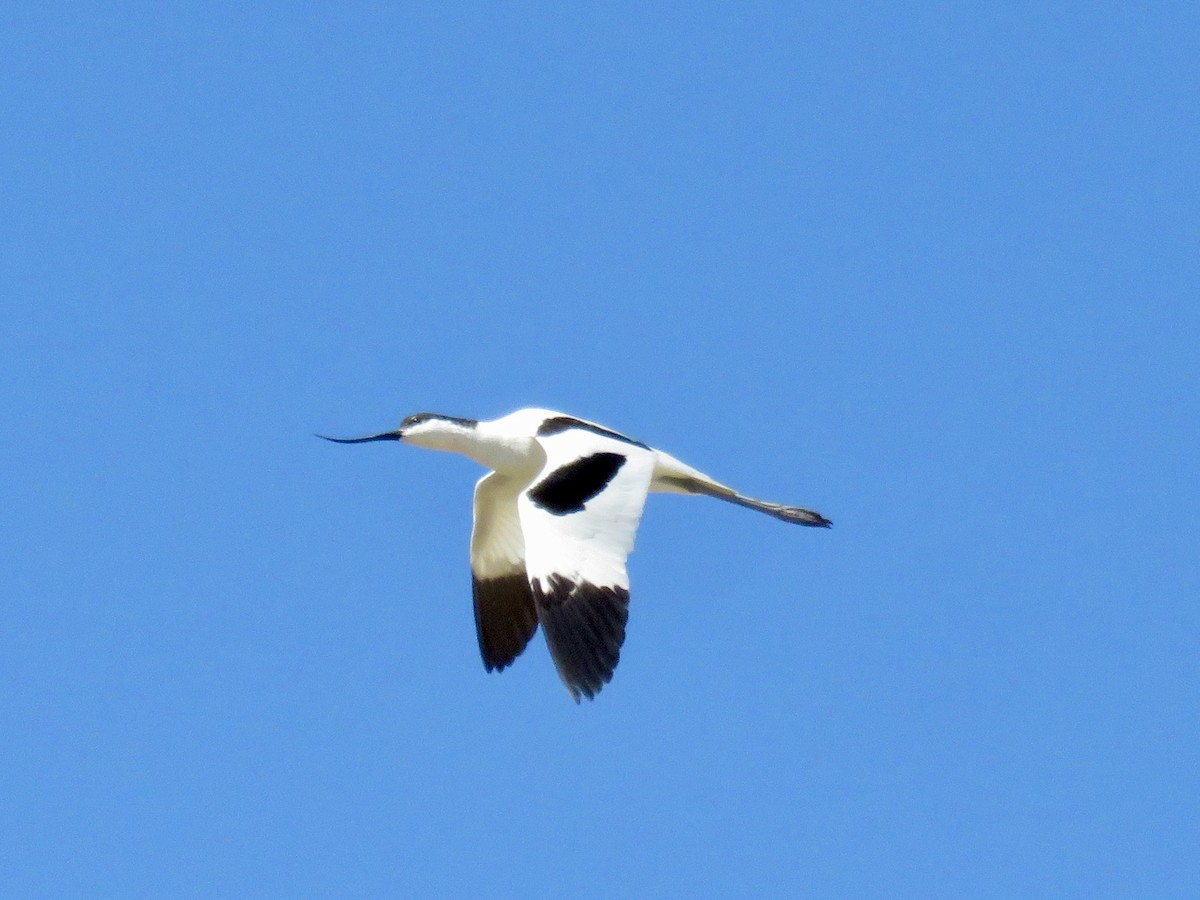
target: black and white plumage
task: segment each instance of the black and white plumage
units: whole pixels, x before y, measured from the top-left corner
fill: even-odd
[[[466,455],[491,470],[476,486],[471,554],[474,608],[479,646],[486,670],[503,670],[520,655],[540,624],[558,672],[574,699],[593,698],[611,678],[618,661],[628,619],[629,587],[626,564],[647,495],[652,492],[708,495],[802,525],[828,527],[831,521],[810,510],[745,497],[665,453],[595,423],[543,409],[524,409],[490,422],[423,413],[407,417],[396,431],[352,439],[326,438],[341,443],[393,440]]]

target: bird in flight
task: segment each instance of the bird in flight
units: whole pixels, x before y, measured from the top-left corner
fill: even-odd
[[[517,659],[540,624],[557,670],[573,699],[593,698],[612,677],[625,636],[629,598],[626,564],[648,492],[661,492],[709,496],[755,510],[790,523],[828,528],[832,522],[815,511],[746,497],[663,452],[601,425],[545,409],[524,409],[489,422],[429,413],[407,416],[396,430],[359,438],[322,438],[342,444],[393,441],[465,455],[491,470],[475,486],[471,556],[475,624],[486,671],[501,671]]]

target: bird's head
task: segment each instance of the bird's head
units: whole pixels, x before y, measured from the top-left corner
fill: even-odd
[[[358,438],[336,438],[318,435],[327,440],[340,443],[360,443],[376,441],[399,441],[421,447],[438,450],[457,450],[464,438],[479,424],[475,420],[423,412],[407,416],[396,430]]]

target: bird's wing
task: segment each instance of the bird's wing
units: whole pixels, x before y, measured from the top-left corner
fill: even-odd
[[[517,498],[526,483],[492,472],[477,482],[474,500],[474,522],[471,545],[471,562],[475,621],[480,652],[487,671],[502,670],[519,656],[536,630],[538,621],[533,595],[526,573],[523,536],[517,510]]]
[[[537,477],[520,496],[517,504],[525,545],[525,563],[539,619],[558,673],[577,702],[582,694],[590,699],[611,679],[624,638],[629,596],[626,558],[631,551],[654,468],[655,453],[641,445],[584,428],[571,428],[538,436],[548,459]]]

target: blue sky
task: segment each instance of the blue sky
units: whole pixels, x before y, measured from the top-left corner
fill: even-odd
[[[117,4],[10,8],[0,31],[0,412],[0,538],[3,893],[8,896],[974,896],[1195,896],[1200,890],[1198,805],[1200,300],[1200,15],[1193,4],[659,5],[633,4]],[[509,672],[487,676],[475,648],[466,560],[474,464],[399,446],[331,447],[310,435],[378,432],[420,409],[488,419],[529,404],[563,409],[635,435],[754,495],[815,507],[835,520],[831,532],[799,529],[709,500],[652,496],[631,562],[630,632],[616,677],[595,703],[576,706],[559,683],[540,637]]]

